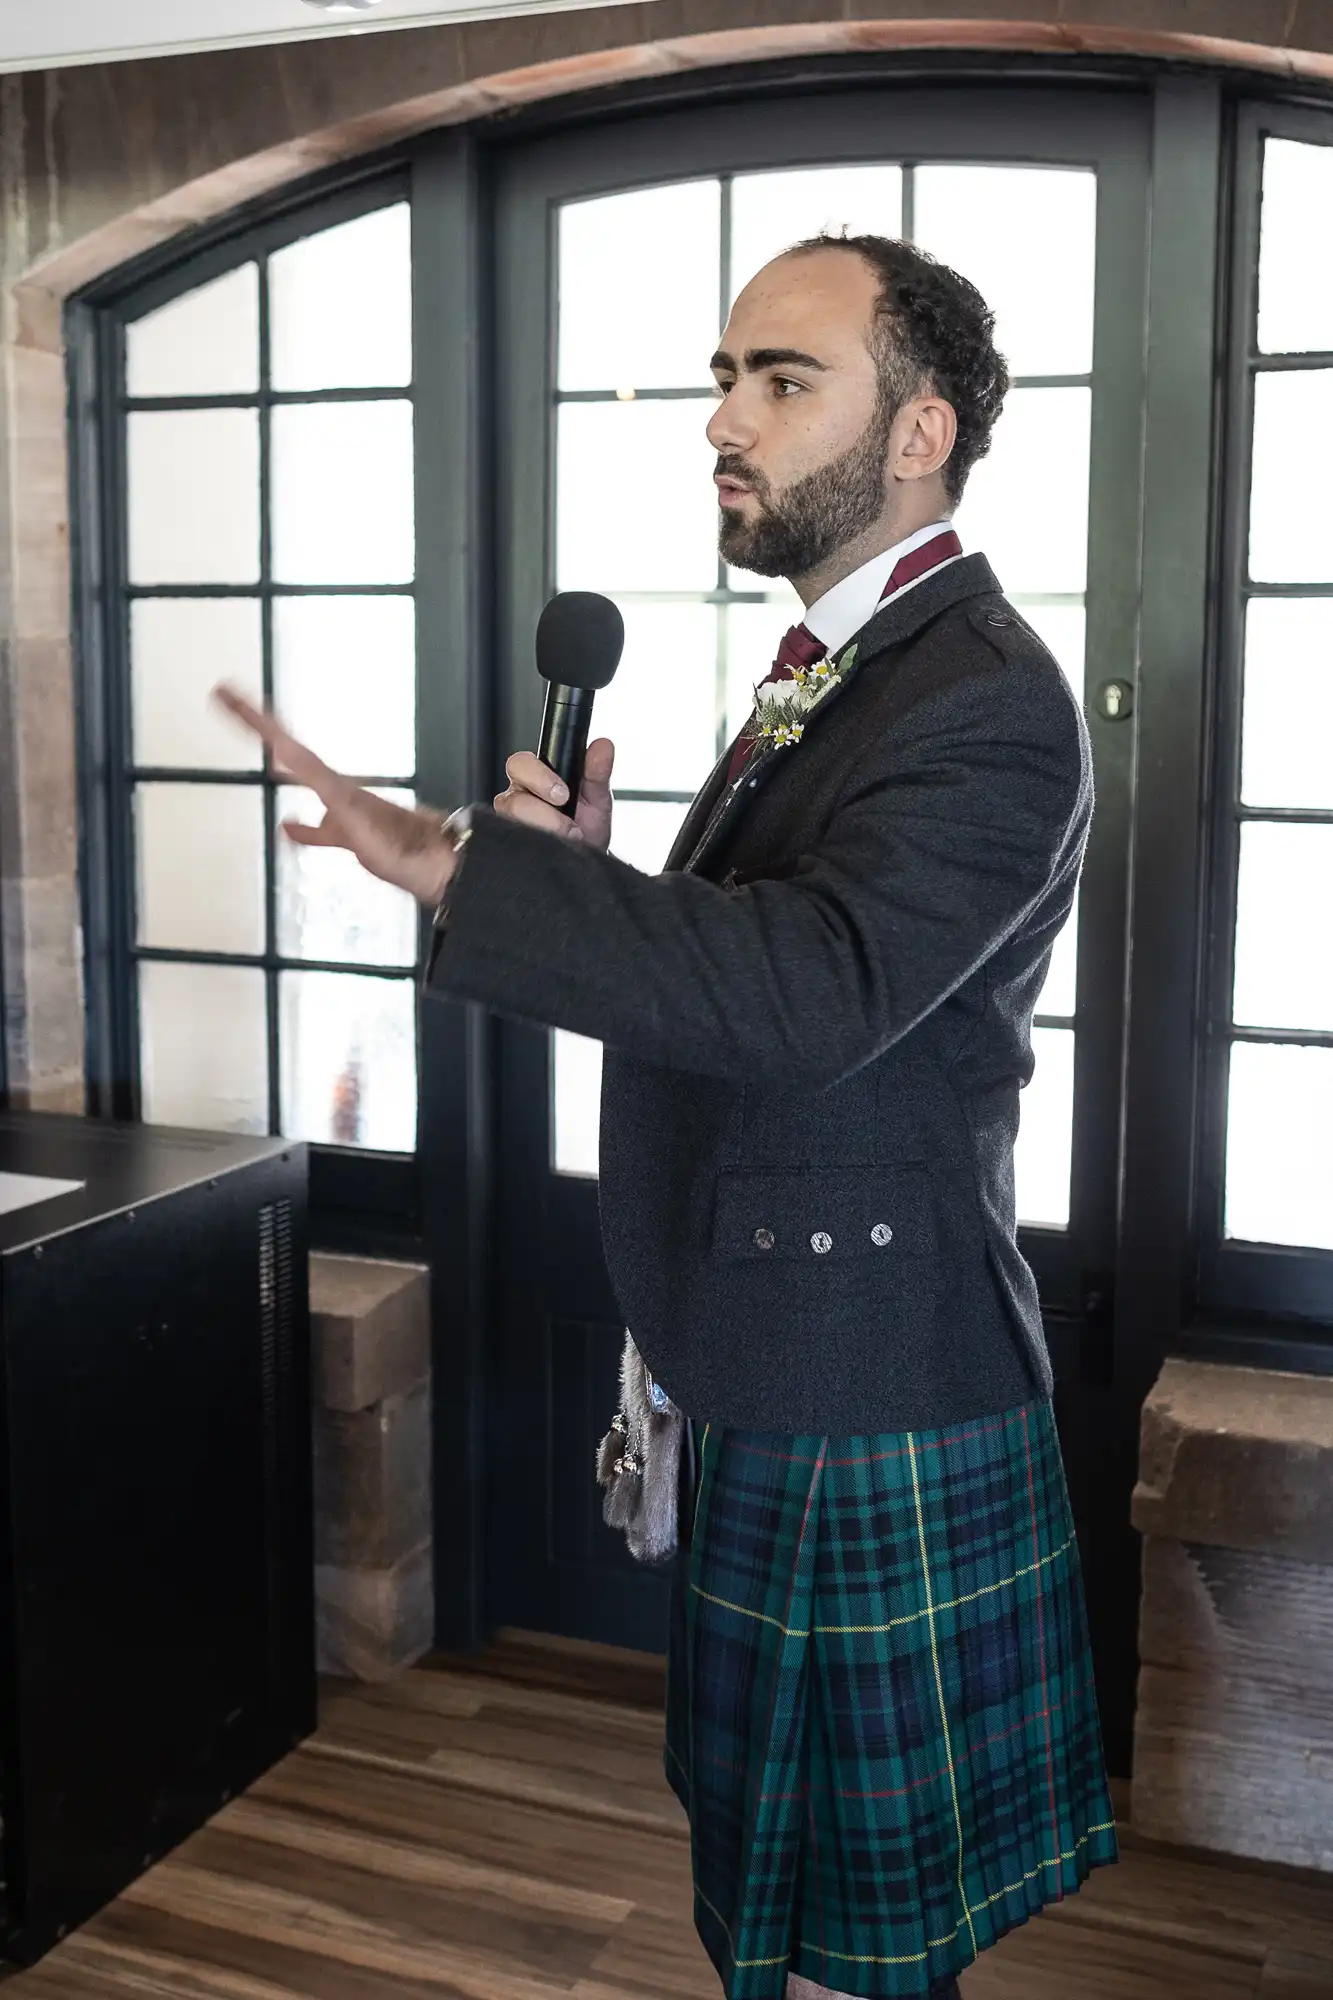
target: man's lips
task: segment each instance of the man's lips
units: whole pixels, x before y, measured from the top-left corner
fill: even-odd
[[[724,506],[737,504],[740,499],[749,495],[752,489],[734,479],[724,475],[715,475],[715,481],[718,491],[719,504]]]

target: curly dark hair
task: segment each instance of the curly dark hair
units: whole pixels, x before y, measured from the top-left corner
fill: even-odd
[[[823,233],[791,245],[786,255],[829,249],[847,250],[865,259],[880,281],[874,352],[879,371],[882,405],[890,414],[913,396],[933,391],[951,404],[957,416],[957,439],[942,474],[951,503],[957,505],[973,465],[985,455],[1010,382],[1008,367],[993,345],[994,315],[970,281],[910,242],[867,234],[854,235]]]

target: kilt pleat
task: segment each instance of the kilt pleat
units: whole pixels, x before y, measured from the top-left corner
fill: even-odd
[[[730,2000],[782,2000],[788,1971],[866,2000],[929,1995],[1002,1935],[1118,1856],[1096,1703],[1079,1558],[1053,1412],[1049,1400],[932,1431],[827,1437],[696,1426],[698,1485],[682,1492],[682,1545],[672,1588],[664,1768],[690,1818],[696,1926]]]

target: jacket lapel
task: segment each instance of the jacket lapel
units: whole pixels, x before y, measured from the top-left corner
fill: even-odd
[[[876,614],[839,651],[839,657],[854,643],[857,649],[854,661],[806,718],[803,736],[796,745],[779,747],[766,738],[756,747],[733,786],[724,782],[732,746],[728,747],[689,810],[667,860],[665,868],[698,873],[743,816],[747,804],[780,762],[806,753],[812,733],[857,675],[886,652],[912,637],[946,609],[966,598],[999,592],[1000,585],[984,556],[977,554],[958,559],[923,580]]]

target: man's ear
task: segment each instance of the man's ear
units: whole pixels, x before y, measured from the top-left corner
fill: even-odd
[[[957,417],[952,405],[939,395],[929,394],[912,399],[899,412],[894,425],[893,448],[890,453],[890,469],[897,479],[914,481],[924,479],[941,470],[951,453],[957,434]]]

